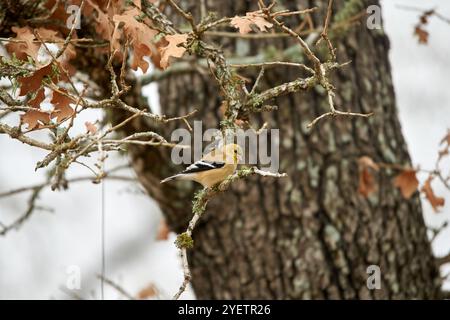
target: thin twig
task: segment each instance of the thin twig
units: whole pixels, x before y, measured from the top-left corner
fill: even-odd
[[[97,278],[101,279],[103,281],[117,291],[122,295],[128,299],[131,300],[136,300],[136,298],[125,290],[125,289],[110,279],[100,274],[97,274]]]

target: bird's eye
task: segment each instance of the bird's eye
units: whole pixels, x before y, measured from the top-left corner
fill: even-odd
[[[234,153],[237,154],[237,150],[234,150]]]

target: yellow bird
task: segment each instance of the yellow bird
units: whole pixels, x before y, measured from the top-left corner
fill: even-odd
[[[161,181],[163,183],[173,180],[190,180],[195,181],[201,184],[205,187],[211,187],[222,181],[235,172],[239,160],[242,156],[242,150],[240,146],[236,144],[229,144],[214,150],[207,154],[200,160],[194,163],[188,167],[182,172],[173,176],[171,176]]]

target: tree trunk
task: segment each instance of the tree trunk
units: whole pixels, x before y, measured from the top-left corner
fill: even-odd
[[[272,103],[280,108],[255,119],[260,125],[266,120],[271,128],[280,128],[280,172],[286,172],[289,177],[281,179],[254,177],[234,183],[231,189],[211,200],[193,235],[194,248],[189,251],[189,260],[195,294],[200,299],[372,299],[439,298],[440,279],[427,237],[418,193],[406,201],[391,183],[396,172],[381,170],[377,175],[378,191],[367,199],[358,193],[358,158],[366,154],[378,162],[411,164],[399,124],[388,56],[389,44],[387,37],[381,30],[369,30],[362,24],[333,32],[333,40],[340,63],[351,60],[351,64],[336,71],[332,79],[336,87],[336,104],[342,110],[376,114],[369,119],[355,118],[331,118],[323,120],[310,131],[305,127],[311,120],[329,110],[324,90],[315,89],[305,93],[296,93],[278,98]],[[143,185],[160,204],[173,231],[183,231],[190,216],[193,187],[182,184],[158,185],[159,178],[182,168],[166,168],[162,161],[170,161],[167,153],[151,153],[146,148],[134,147],[131,152],[134,166]],[[162,111],[168,115],[181,115],[194,108],[201,110],[195,118],[203,120],[204,128],[218,128],[221,98],[217,87],[210,76],[193,73],[173,76],[159,83]],[[216,38],[228,56],[265,54],[275,61],[281,51],[296,44],[289,39],[243,40]],[[255,1],[236,1],[206,0],[207,11],[218,11],[220,16],[231,16],[255,9]],[[298,78],[298,69],[276,67],[265,72],[263,88]],[[323,23],[326,1],[298,1],[280,1],[291,10],[316,6],[320,8],[313,18],[317,27]],[[335,1],[334,12],[342,16],[353,12],[357,13],[378,1]],[[377,264],[381,271],[381,290],[369,290],[367,286],[367,267]],[[199,1],[186,1],[191,7],[186,6],[197,18],[200,14]],[[256,71],[239,73],[254,80]],[[301,49],[293,57],[301,61]],[[287,21],[295,24],[295,17]]]

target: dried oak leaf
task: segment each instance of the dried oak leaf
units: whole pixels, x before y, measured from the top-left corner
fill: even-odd
[[[269,22],[262,17],[255,14],[249,16],[251,17],[250,19],[259,29],[259,30],[263,32],[267,32],[267,28],[271,29],[270,28],[274,25],[273,24]]]
[[[359,181],[359,185],[358,192],[366,198],[377,189],[376,183],[374,178],[372,174],[368,169],[367,167],[360,170]]]
[[[60,57],[58,57],[58,67],[63,68],[70,74],[68,75],[73,75],[76,71],[74,67],[70,65],[69,61],[76,57],[76,50],[73,44],[69,43],[64,50]],[[40,27],[36,31],[44,41],[49,41],[56,42],[56,44],[59,49],[63,48],[64,42],[65,40],[58,31],[53,30]],[[72,36],[72,39],[76,39],[77,37],[75,32]],[[61,72],[61,76],[65,79],[65,74]]]
[[[267,31],[267,28],[272,28],[273,24],[267,21],[260,13],[254,12],[249,12],[244,16],[236,16],[232,18],[230,24],[237,29],[239,29],[239,33],[246,34],[252,31],[251,25],[256,25],[260,31],[265,32]]]
[[[449,155],[449,147],[446,147],[448,148],[439,151],[438,155],[438,159],[439,161],[443,158]]]
[[[85,121],[85,126],[88,132],[92,134],[95,134],[97,131],[97,127],[92,123],[87,121],[86,123]]]
[[[60,21],[61,23],[60,25],[67,29],[68,29],[66,23],[71,13],[67,12],[66,9],[66,3],[62,1],[58,0],[48,0],[44,5],[44,6],[51,14],[48,18],[49,21]],[[74,1],[72,1],[71,4],[78,5],[78,6],[81,4]]]
[[[158,294],[158,291],[155,285],[153,284],[149,284],[148,286],[143,289],[139,291],[138,295],[138,299],[146,299],[151,298]]]
[[[7,51],[11,54],[15,53],[16,57],[21,60],[27,60],[28,55],[35,61],[37,61],[37,57],[40,46],[40,44],[34,42],[35,36],[31,28],[29,27],[11,27],[12,31],[16,33],[16,37],[12,39],[19,42],[11,42],[6,45]]]
[[[43,78],[52,74],[52,65],[48,64],[36,70],[35,71],[32,75],[26,77],[22,77],[18,78],[18,82],[20,83],[20,91],[19,95],[21,96],[25,95],[30,92],[34,92],[41,88]]]
[[[169,58],[174,57],[178,58],[182,57],[186,50],[186,48],[178,46],[185,43],[188,37],[188,34],[177,34],[173,35],[166,35],[164,39],[168,42],[166,46],[160,48],[161,60],[160,66],[165,70],[169,65]]]
[[[50,114],[46,112],[38,110],[30,110],[21,116],[21,123],[26,124],[28,125],[27,129],[29,130],[33,130],[49,123],[50,121]]]
[[[39,108],[41,103],[45,98],[45,93],[44,88],[42,88],[38,90],[34,98],[28,101],[28,105],[35,108]]]
[[[133,70],[137,70],[139,66],[145,74],[149,66],[149,64],[144,60],[144,56],[151,56],[153,51],[154,46],[152,40],[158,32],[150,28],[143,23],[137,21],[134,17],[140,15],[139,9],[134,8],[124,12],[122,15],[114,15],[113,18],[115,25],[114,31],[112,37],[112,48],[116,49],[121,46],[117,44],[120,38],[119,31],[119,24],[124,23],[123,31],[130,41],[133,47],[133,60],[131,66]]]
[[[443,207],[445,203],[445,199],[441,197],[437,197],[434,193],[434,192],[431,186],[431,181],[434,179],[431,177],[429,177],[424,184],[421,190],[425,195],[432,207],[435,212],[438,212],[439,207]]]
[[[107,13],[106,13],[96,4],[92,0],[87,0],[83,9],[83,14],[87,16],[91,16],[95,19],[96,23],[96,32],[100,35],[102,39],[110,41],[113,31],[114,27],[111,22]],[[113,10],[118,8],[119,1],[113,1]],[[120,2],[121,7],[125,3]]]
[[[420,23],[424,25],[428,24],[429,20],[428,19],[429,17],[435,14],[435,10],[433,9],[432,9],[424,12],[420,17]]]
[[[41,27],[36,30],[37,33],[44,42],[51,41],[59,41],[64,40],[60,35],[60,34],[58,31]]]
[[[230,24],[237,29],[239,29],[239,33],[244,34],[246,34],[252,31],[251,26],[253,23],[246,17],[236,16],[231,20]]]
[[[159,240],[167,240],[170,232],[170,230],[165,219],[162,219],[160,222],[158,230],[156,239]]]
[[[358,161],[360,167],[368,167],[373,169],[376,171],[380,170],[379,169],[379,166],[373,160],[373,159],[367,156],[363,156],[359,158]]]
[[[414,33],[418,38],[419,44],[426,44],[428,43],[429,33],[420,26],[416,26]]]
[[[418,188],[419,182],[416,176],[416,171],[414,170],[409,169],[403,171],[398,175],[394,178],[394,182],[393,183],[395,187],[399,188],[402,194],[402,195],[405,199],[409,199],[414,193]]]
[[[358,162],[359,168],[359,183],[358,192],[362,195],[367,198],[370,194],[377,190],[377,185],[375,179],[372,174],[370,170],[378,171],[379,167],[371,158],[367,156],[362,156],[364,157],[359,158]]]
[[[66,92],[64,91],[61,93],[57,91],[53,91],[53,93],[52,100],[50,101],[54,106],[54,111],[51,112],[51,118],[55,118],[56,116],[56,121],[59,123],[63,121],[68,118],[72,117],[74,115],[74,111],[72,107],[70,107],[70,103],[75,103],[74,99],[73,99],[65,94]]]
[[[162,69],[161,62],[162,57],[160,52],[163,47],[167,46],[168,43],[167,40],[166,41],[164,37],[158,41],[154,43],[155,47],[155,49],[152,53],[151,58],[151,60],[154,66],[159,69]]]

